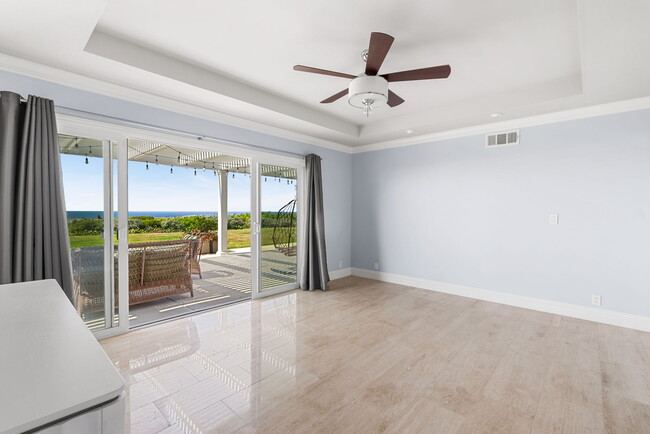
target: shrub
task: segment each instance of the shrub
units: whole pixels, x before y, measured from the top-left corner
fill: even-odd
[[[188,232],[195,229],[201,232],[206,232],[210,230],[216,230],[218,226],[218,221],[217,217],[211,216],[212,217],[198,216],[190,216],[186,217],[181,217],[177,219],[182,222],[184,226],[184,230]]]
[[[163,219],[161,223],[161,227],[164,231],[169,232],[177,232],[185,230],[185,226],[183,222],[175,218],[170,218],[172,219]]]
[[[228,217],[228,229],[243,229],[249,227],[250,227],[250,223],[248,222],[243,218],[238,215],[233,215]]]
[[[129,218],[128,221],[128,227],[129,231],[140,229],[144,229],[144,226],[141,219],[137,218]]]
[[[266,228],[270,228],[275,226],[276,219],[274,218],[269,217],[265,216],[262,216],[261,221],[261,227]]]
[[[104,219],[69,219],[68,222],[68,230],[70,235],[97,235],[103,233]]]

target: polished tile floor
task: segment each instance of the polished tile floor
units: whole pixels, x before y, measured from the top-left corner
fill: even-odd
[[[455,296],[354,277],[333,281],[331,291],[305,292],[295,291],[279,296],[237,304],[105,340],[101,343],[127,382],[128,422],[132,433],[209,433],[214,432],[331,433],[417,432],[436,433],[650,433],[650,334],[646,333]]]

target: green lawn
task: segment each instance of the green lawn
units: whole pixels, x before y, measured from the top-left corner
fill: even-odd
[[[177,240],[185,234],[182,232],[178,232],[174,233],[153,233],[133,234],[129,234],[129,243],[139,243],[161,241]],[[71,248],[83,247],[103,245],[101,235],[78,235],[76,236],[70,236],[70,240]],[[115,244],[117,244],[117,238],[115,238]]]
[[[228,248],[231,249],[250,247],[250,229],[242,229],[238,230],[228,230]],[[261,228],[262,240],[262,245],[273,245],[272,235],[273,233],[273,228]]]
[[[174,233],[153,233],[129,234],[129,243],[139,243],[161,241],[178,240],[185,234],[182,232]],[[250,229],[241,229],[237,230],[228,230],[228,237],[229,241],[228,248],[230,249],[250,247]],[[102,245],[102,240],[100,235],[83,235],[79,236],[70,236],[70,240],[71,248],[84,247]],[[262,245],[273,245],[272,235],[274,228],[262,228]],[[117,238],[114,242],[117,243]]]

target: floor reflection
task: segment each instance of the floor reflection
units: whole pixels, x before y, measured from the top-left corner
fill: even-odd
[[[276,404],[279,394],[289,394],[296,384],[297,330],[297,301],[300,293],[295,291],[287,294],[230,306],[217,310],[144,329],[102,341],[102,345],[125,379],[128,398],[128,423],[132,433],[162,432],[199,433],[216,431],[233,431],[243,426]]]

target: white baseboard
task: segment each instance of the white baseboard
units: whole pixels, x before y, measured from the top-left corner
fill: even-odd
[[[425,289],[455,295],[550,313],[591,321],[650,332],[650,317],[643,316],[584,306],[489,290],[482,289],[396,274],[357,268],[352,268],[352,275],[397,284]]]
[[[338,269],[330,271],[329,270],[329,275],[331,280],[334,280],[353,275],[352,274],[352,269],[353,268],[350,267],[346,268]]]

